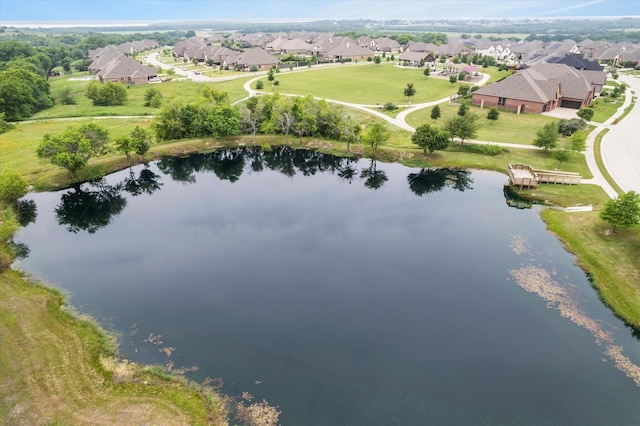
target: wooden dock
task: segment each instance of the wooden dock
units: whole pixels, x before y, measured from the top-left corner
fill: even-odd
[[[565,184],[572,185],[581,183],[581,177],[578,173],[572,172],[555,171],[534,169],[530,166],[519,163],[508,165],[508,172],[511,184],[515,186],[519,186],[522,190],[523,187],[537,187],[541,183]]]

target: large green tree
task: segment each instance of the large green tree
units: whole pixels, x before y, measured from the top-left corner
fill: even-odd
[[[38,147],[36,151],[38,158],[55,165],[67,169],[74,178],[77,172],[88,164],[89,159],[93,157],[104,153],[109,140],[109,134],[107,130],[93,123],[91,123],[78,127],[68,127],[63,133],[58,135],[46,134]]]
[[[558,139],[559,139],[558,126],[556,122],[549,122],[543,126],[543,128],[537,131],[536,136],[533,142],[533,145],[542,148],[546,151],[550,150],[556,147]]]
[[[475,137],[480,126],[478,122],[479,116],[473,113],[469,113],[462,116],[457,115],[448,119],[445,123],[444,127],[449,133],[452,143],[457,136],[462,144],[467,139]]]
[[[127,90],[122,84],[113,82],[101,83],[97,81],[93,81],[87,86],[86,93],[87,97],[92,100],[94,105],[99,106],[105,106],[124,105],[127,101]]]
[[[445,150],[449,145],[449,134],[445,131],[437,127],[426,124],[417,127],[415,132],[411,138],[412,142],[422,148],[425,156],[427,152],[432,153],[437,150]]]
[[[380,123],[374,123],[366,130],[362,138],[362,141],[365,145],[370,147],[372,152],[372,158],[375,159],[378,149],[388,140],[390,136],[390,132],[384,124]]]
[[[614,199],[607,202],[600,214],[600,218],[612,225],[612,233],[614,233],[617,227],[629,227],[637,225],[640,223],[640,195],[632,191],[630,191]]]
[[[11,63],[9,67],[0,72],[0,113],[4,113],[6,121],[17,121],[27,119],[34,113],[53,106],[53,101],[50,95],[49,85],[45,78],[39,73],[39,69],[31,63],[17,60]]]

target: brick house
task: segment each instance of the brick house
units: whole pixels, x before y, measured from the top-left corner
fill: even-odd
[[[472,96],[472,103],[476,105],[502,108],[519,112],[536,113],[541,113],[553,110],[558,107],[564,107],[578,109],[590,104],[595,94],[595,89],[592,83],[593,78],[588,77],[582,72],[564,64],[555,64],[541,63],[536,66],[519,71],[503,80],[484,87],[474,92]]]

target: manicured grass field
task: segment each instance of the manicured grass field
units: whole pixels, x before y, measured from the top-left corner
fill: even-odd
[[[157,113],[158,109],[144,106],[146,91],[150,88],[156,89],[162,93],[164,102],[175,100],[187,102],[196,98],[203,87],[208,86],[228,93],[231,102],[241,99],[247,94],[243,87],[244,82],[254,75],[249,75],[245,78],[226,81],[206,83],[197,83],[189,81],[172,81],[161,83],[127,86],[127,104],[120,106],[94,106],[91,100],[86,97],[85,90],[90,81],[70,81],[68,75],[50,79],[51,93],[58,102],[54,107],[40,112],[31,118],[35,119],[72,117],[113,116],[130,116],[153,115]],[[68,88],[71,95],[76,101],[76,105],[62,105],[59,99],[62,91]],[[75,78],[83,75],[76,74]]]
[[[408,104],[408,100],[404,95],[404,90],[408,83],[413,83],[417,94],[410,100],[413,104],[438,100],[455,93],[460,83],[451,84],[448,80],[435,77],[425,77],[420,69],[398,68],[391,64],[367,64],[346,65],[324,69],[320,68],[302,72],[283,72],[275,74],[275,79],[281,83],[276,90],[281,93],[305,95],[310,94],[317,97],[367,105],[383,105],[388,102],[398,105]],[[265,76],[262,80],[265,90],[271,90],[272,86]]]
[[[479,122],[481,126],[476,137],[473,139],[487,141],[531,145],[536,136],[536,132],[540,129],[547,123],[558,120],[551,117],[538,114],[518,114],[509,111],[501,110],[498,120],[494,122],[486,119],[488,108],[480,109],[479,107],[470,105],[469,112],[479,114],[480,116]],[[437,121],[431,120],[430,115],[433,107],[417,111],[407,116],[407,122],[414,128],[423,124],[430,124],[438,126],[442,126],[447,119],[456,115],[460,105],[449,105],[445,103],[439,105],[441,112],[441,116]]]
[[[594,115],[592,121],[603,123],[617,112],[618,108],[624,104],[624,98],[621,98],[612,102],[605,102],[604,98],[600,98],[595,100],[592,104],[594,111]]]

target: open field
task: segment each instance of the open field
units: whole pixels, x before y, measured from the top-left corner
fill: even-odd
[[[187,101],[195,99],[204,86],[209,86],[228,93],[230,101],[236,101],[246,96],[243,86],[244,82],[254,75],[247,75],[247,78],[226,81],[206,83],[196,83],[189,81],[173,81],[161,83],[127,86],[128,99],[126,104],[121,106],[94,106],[91,100],[86,97],[85,90],[90,81],[69,80],[70,76],[63,76],[50,79],[51,83],[51,93],[58,102],[54,107],[35,114],[32,118],[37,119],[72,117],[111,116],[136,116],[153,115],[157,113],[158,109],[144,106],[144,97],[147,90],[152,87],[163,94],[163,102],[168,102],[172,100]],[[69,89],[71,95],[76,101],[76,105],[63,105],[59,102],[59,98],[64,89]],[[78,77],[83,75],[77,74],[72,76]]]
[[[398,68],[390,64],[378,64],[366,63],[357,65],[350,65],[292,73],[284,72],[275,74],[275,79],[281,83],[277,91],[283,93],[305,95],[309,94],[322,98],[369,105],[383,105],[388,102],[396,104],[407,104],[408,100],[404,95],[404,89],[408,83],[413,83],[417,94],[410,100],[413,104],[438,100],[457,92],[458,83],[453,85],[447,80],[441,78],[424,76],[421,69],[405,68]],[[264,85],[264,90],[271,90],[271,85],[266,76],[261,80]]]

